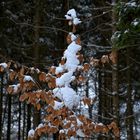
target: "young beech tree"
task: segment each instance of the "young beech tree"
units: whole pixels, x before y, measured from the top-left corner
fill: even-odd
[[[42,135],[47,134],[56,134],[56,139],[67,139],[78,136],[83,137],[89,137],[94,134],[101,133],[106,134],[111,133],[117,137],[119,134],[119,130],[115,122],[111,122],[110,124],[106,125],[99,123],[95,122],[91,119],[82,114],[78,113],[76,110],[79,106],[81,102],[86,105],[89,106],[94,103],[94,99],[84,96],[84,97],[77,93],[72,87],[72,82],[81,82],[84,78],[78,73],[87,72],[89,68],[89,64],[86,63],[82,66],[81,64],[83,57],[80,53],[81,47],[81,43],[79,35],[75,35],[76,31],[76,26],[81,22],[79,18],[77,18],[76,12],[74,9],[70,9],[65,16],[68,23],[72,28],[72,32],[69,33],[66,39],[68,44],[68,46],[64,52],[64,54],[60,61],[59,66],[52,66],[48,73],[42,72],[38,69],[34,68],[29,68],[12,61],[7,62],[0,65],[0,72],[9,72],[9,80],[14,83],[14,82],[17,84],[9,85],[6,90],[11,94],[15,94],[20,93],[20,101],[26,101],[27,104],[32,104],[37,110],[41,110],[43,113],[42,120],[36,129],[32,129],[28,132],[28,136],[29,140],[39,139]],[[108,61],[108,56],[103,56],[100,62],[104,63]],[[93,62],[97,64],[99,60],[94,59]],[[46,89],[51,89],[47,91]]]

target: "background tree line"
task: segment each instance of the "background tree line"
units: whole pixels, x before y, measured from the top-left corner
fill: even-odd
[[[7,60],[12,60],[16,61],[16,67],[13,63],[13,69],[18,68],[20,64],[30,67],[38,68],[47,73],[49,69],[52,65],[58,65],[59,62],[63,53],[66,48],[66,36],[71,29],[71,27],[67,27],[67,22],[64,17],[69,8],[75,8],[82,22],[77,28],[78,29],[76,33],[80,35],[82,42],[82,53],[84,57],[84,62],[92,63],[89,71],[83,75],[87,79],[85,84],[77,84],[73,85],[78,92],[89,97],[97,96],[94,104],[88,107],[81,107],[81,113],[86,114],[90,118],[102,123],[107,124],[113,120],[116,121],[120,128],[120,139],[136,140],[139,139],[139,129],[140,124],[139,120],[140,94],[139,68],[140,64],[139,55],[140,49],[139,45],[140,29],[140,4],[138,0],[124,1],[120,1],[110,0],[106,1],[90,0],[83,1],[63,0],[58,1],[54,0],[35,0],[31,1],[21,0],[8,0],[0,3],[0,63],[9,61]],[[0,72],[0,87],[1,91],[0,98],[0,138],[9,140],[15,138],[22,139],[26,139],[30,129],[38,126],[42,119],[42,111],[35,110],[31,104],[21,103],[19,100],[20,95],[9,95],[5,89],[9,85],[7,73]],[[91,137],[94,139],[114,139],[113,135],[106,135],[98,134]],[[41,83],[43,89],[49,90],[48,86]],[[57,138],[54,134],[53,139]]]

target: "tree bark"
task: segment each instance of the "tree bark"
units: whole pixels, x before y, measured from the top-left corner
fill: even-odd
[[[28,133],[31,128],[31,105],[29,103],[27,106],[27,125],[26,136],[26,140],[28,137]]]
[[[19,111],[18,124],[18,140],[22,139],[21,138],[21,134],[20,136],[21,132],[21,122],[20,124],[21,120],[21,103],[22,102],[18,101]],[[20,98],[20,93],[19,96]]]
[[[3,111],[3,74],[2,73],[0,79],[1,77],[1,82],[0,93],[0,140],[2,140],[2,130],[3,126],[2,121],[3,123],[2,119]]]
[[[34,59],[35,59],[34,63],[35,67],[39,67],[40,57],[40,46],[39,41],[40,33],[40,29],[37,27],[40,26],[41,19],[42,1],[40,0],[35,0],[35,9],[34,24],[35,25],[34,32],[34,44],[33,42],[34,46],[33,44],[34,55]],[[34,129],[37,127],[40,122],[40,111],[39,111],[35,108],[34,107],[33,118],[33,125]]]
[[[134,120],[133,115],[133,111],[132,94],[131,79],[131,73],[130,60],[129,55],[130,57],[130,50],[131,49],[127,48],[127,68],[128,66],[127,75],[127,86],[128,84],[127,89],[127,104],[126,117],[127,119],[126,120],[127,134],[127,140],[134,140],[133,129],[133,118]],[[133,117],[128,117],[131,116]]]
[[[24,140],[26,135],[25,136],[25,132],[26,120],[25,122],[26,118],[26,114],[25,103],[23,103],[23,122],[22,135],[22,140]]]
[[[8,96],[8,114],[7,127],[7,140],[10,140],[11,132],[11,95],[10,94],[6,95]]]
[[[112,51],[114,60],[112,63],[112,88],[113,104],[113,118],[117,125],[119,126],[119,83],[118,79],[119,81],[118,76],[118,51],[116,50],[114,50]],[[113,34],[116,30],[116,29],[115,25],[114,25],[116,21],[116,17],[114,11],[112,13],[112,21],[113,25],[112,32]],[[112,0],[112,5],[115,5],[116,4],[116,0]],[[115,137],[115,140],[116,140],[120,139],[120,135],[119,137]],[[112,48],[114,45],[113,43]]]

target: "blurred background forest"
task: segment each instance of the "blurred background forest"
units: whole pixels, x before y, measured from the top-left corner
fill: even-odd
[[[77,12],[77,16],[81,19],[82,23],[78,25],[76,34],[80,34],[82,48],[81,52],[84,58],[84,62],[91,63],[93,59],[98,59],[99,64],[91,66],[88,72],[83,74],[86,78],[86,83],[73,85],[76,90],[87,97],[96,97],[94,104],[80,108],[81,113],[86,114],[87,117],[101,123],[107,124],[115,119],[119,126],[120,130],[120,140],[140,140],[140,56],[140,4],[139,0],[76,0],[5,0],[0,2],[0,63],[6,62],[12,60],[21,65],[38,68],[47,73],[50,67],[54,65],[58,65],[60,60],[67,45],[66,40],[67,34],[71,31],[71,27],[68,27],[64,16],[70,8],[74,8]],[[9,95],[5,89],[11,83],[7,82],[7,73],[0,72],[0,140],[18,140],[24,140],[27,138],[28,132],[31,128],[36,128],[41,121],[42,112],[35,110],[32,105],[19,101],[19,95]],[[116,62],[113,64],[109,62],[102,65],[100,62],[103,55],[108,55],[113,51],[115,50]],[[94,134],[90,139],[97,140],[111,140],[115,138],[111,135]],[[41,84],[42,88],[49,90],[48,86]],[[46,139],[50,136],[45,135],[42,139]],[[56,139],[55,135],[51,136],[54,140]]]

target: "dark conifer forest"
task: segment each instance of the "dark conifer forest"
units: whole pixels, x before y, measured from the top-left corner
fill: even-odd
[[[140,49],[140,0],[46,0],[2,0],[0,3],[0,140],[140,140]]]

